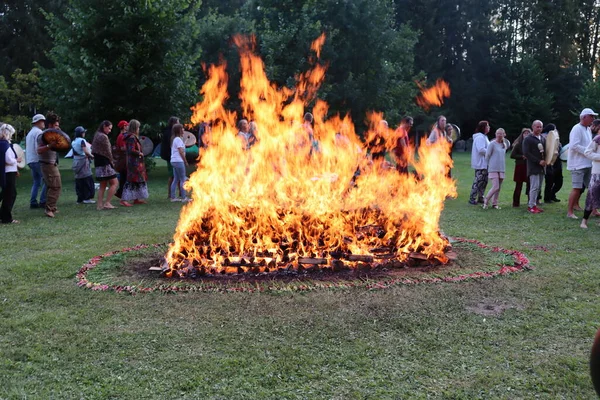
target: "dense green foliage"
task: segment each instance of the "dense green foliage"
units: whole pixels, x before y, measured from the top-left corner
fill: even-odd
[[[269,78],[281,86],[293,87],[295,76],[309,66],[310,42],[324,32],[328,36],[319,62],[329,65],[320,96],[331,105],[330,113],[349,113],[360,125],[367,110],[383,111],[393,125],[407,112],[417,117],[416,125],[424,130],[437,115],[443,112],[469,136],[480,119],[490,120],[494,127],[503,126],[511,138],[534,119],[556,123],[563,136],[567,134],[581,108],[595,104],[588,94],[597,81],[593,77],[600,54],[600,3],[596,0],[509,0],[440,2],[436,0],[324,0],[279,1],[237,0],[178,0],[170,3],[147,0],[120,0],[108,3],[97,0],[52,0],[40,5],[35,0],[7,1],[0,7],[0,72],[9,87],[16,69],[28,75],[37,62],[42,68],[43,99],[33,107],[57,110],[67,125],[95,123],[104,118],[117,119],[135,117],[154,127],[173,113],[185,118],[197,98],[197,91],[205,76],[199,63],[227,62],[230,81],[228,106],[239,112],[239,57],[231,36],[237,33],[257,35],[257,52],[263,57]],[[443,106],[426,112],[418,109],[413,100],[418,89],[415,82],[432,83],[439,77],[448,81],[453,93]],[[30,117],[32,108],[17,111]],[[0,109],[0,117],[13,114]]]

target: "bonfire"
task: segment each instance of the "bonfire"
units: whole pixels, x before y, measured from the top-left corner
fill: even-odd
[[[432,145],[420,144],[417,156],[413,148],[406,152],[411,174],[399,174],[393,166],[393,160],[370,157],[368,150],[357,134],[350,116],[329,115],[328,105],[317,96],[327,68],[320,58],[320,51],[325,39],[324,34],[314,42],[311,49],[311,69],[298,76],[295,88],[278,87],[268,80],[262,60],[255,54],[255,39],[239,36],[234,39],[241,56],[241,116],[223,107],[228,98],[226,65],[211,65],[206,70],[208,78],[201,90],[203,101],[193,107],[192,123],[208,122],[211,127],[210,145],[200,152],[197,169],[186,184],[194,199],[182,209],[173,241],[165,257],[164,272],[166,276],[185,277],[201,275],[265,273],[332,269],[356,270],[403,264],[411,259],[422,259],[441,264],[448,263],[449,241],[439,230],[439,219],[447,197],[457,196],[454,181],[445,175],[452,163],[447,142],[439,141]],[[369,128],[364,137],[380,137],[389,151],[396,143],[396,132],[382,123],[383,113],[373,112],[366,116]],[[256,123],[256,143],[248,149],[238,134],[237,121],[243,117]],[[309,129],[303,120],[307,110],[314,114],[314,124]]]

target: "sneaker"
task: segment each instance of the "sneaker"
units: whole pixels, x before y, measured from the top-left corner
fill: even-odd
[[[478,198],[477,203],[482,204],[483,204],[485,203],[484,199],[479,199]]]
[[[90,199],[86,199],[88,200],[84,200],[83,203],[86,204],[95,204],[96,202],[97,201]]]
[[[477,201],[473,200],[469,200],[469,204],[472,205],[476,205],[478,204]]]
[[[76,204],[83,204],[83,201],[77,201]]]
[[[43,203],[39,203],[39,207],[37,208],[41,208],[45,209],[46,205],[46,204],[44,201]]]
[[[181,199],[181,202],[187,202],[185,203],[190,202],[193,200],[190,198],[185,197]]]
[[[533,214],[537,214],[541,212],[538,208],[534,206],[535,207],[528,207],[528,212]]]
[[[572,214],[567,214],[567,218],[575,219],[579,219],[578,218],[576,215]]]
[[[34,204],[30,204],[30,209],[36,209],[41,207],[36,203],[32,203]]]
[[[170,202],[181,202],[182,200],[178,198],[172,198],[171,197]]]
[[[492,207],[493,209],[497,209],[498,210],[502,208],[497,205],[493,205]]]
[[[484,203],[482,206],[483,209],[487,209],[488,207],[488,205]]]
[[[555,202],[561,202],[561,200],[557,198],[554,198],[550,201]]]

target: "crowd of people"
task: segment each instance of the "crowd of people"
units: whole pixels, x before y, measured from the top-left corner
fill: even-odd
[[[543,198],[544,203],[560,202],[557,196],[563,184],[562,162],[559,155],[564,151],[555,124],[543,125],[542,121],[534,120],[530,128],[523,128],[520,135],[513,144],[510,156],[515,161],[514,178],[515,186],[513,194],[512,207],[520,207],[524,183],[527,197],[527,212],[534,214],[545,212],[540,206]],[[574,211],[584,211],[581,228],[587,228],[587,221],[592,214],[596,215],[600,205],[600,135],[596,135],[600,129],[600,119],[594,119],[599,115],[590,108],[581,110],[579,122],[570,130],[567,157],[567,168],[570,172],[572,188],[568,197],[566,217],[574,219],[578,219]],[[471,165],[475,173],[468,204],[476,205],[481,203],[484,208],[498,208],[498,195],[505,176],[505,154],[511,146],[505,139],[505,132],[501,127],[495,131],[495,139],[491,143],[488,137],[490,126],[487,121],[481,121],[473,138],[473,144],[471,152]],[[587,188],[587,193],[584,210],[579,204],[581,195]],[[491,180],[492,188],[484,195],[486,187]],[[547,184],[542,192],[543,181]]]
[[[498,200],[506,172],[506,154],[510,149],[510,157],[515,163],[513,179],[515,183],[512,202],[512,207],[520,207],[524,184],[527,197],[527,212],[534,214],[542,213],[541,200],[547,203],[560,202],[557,196],[563,185],[562,162],[558,155],[563,150],[555,124],[543,125],[542,121],[534,120],[530,128],[523,128],[512,147],[506,138],[506,132],[501,128],[496,129],[493,140],[489,139],[490,125],[488,121],[480,121],[474,134],[471,152],[471,166],[475,172],[468,202],[472,205],[481,204],[483,208],[501,209]],[[145,203],[149,196],[143,147],[139,137],[140,121],[133,120],[118,122],[119,133],[113,147],[109,138],[113,128],[113,123],[107,120],[101,122],[90,144],[86,139],[87,130],[81,126],[76,127],[71,145],[77,204],[96,204],[97,210],[109,210],[117,207],[111,201],[117,196],[120,206],[127,207]],[[574,211],[584,211],[580,227],[587,228],[588,218],[600,208],[600,135],[593,136],[600,128],[600,119],[594,119],[598,114],[586,107],[580,114],[580,120],[572,129],[569,136],[567,166],[572,178],[572,187],[567,204],[567,218],[578,219]],[[46,141],[44,135],[48,130],[60,131],[60,117],[50,111],[47,115],[37,114],[32,117],[32,127],[26,137],[26,160],[32,175],[30,208],[42,208],[46,216],[55,218],[62,185],[58,154],[54,143]],[[168,196],[171,202],[186,202],[191,201],[185,189],[187,160],[184,139],[184,128],[177,117],[171,117],[162,134],[160,155],[167,163],[169,173]],[[374,162],[384,161],[386,153],[390,153],[400,174],[408,174],[409,146],[408,134],[413,124],[413,117],[404,117],[392,136],[392,145],[384,132],[391,132],[386,121],[381,121],[374,134],[366,139],[365,151]],[[0,219],[2,223],[19,223],[11,215],[16,196],[16,178],[19,174],[17,164],[24,159],[16,153],[11,144],[14,128],[7,124],[0,124],[0,180],[2,191],[0,195]],[[440,140],[445,140],[452,144],[452,127],[443,115],[438,117],[425,142],[430,145]],[[238,134],[243,150],[248,150],[259,141],[255,122],[239,119]],[[299,139],[308,150],[308,155],[319,151],[319,144],[314,135],[312,113],[306,113],[303,120],[303,137]],[[587,187],[587,195],[584,208],[579,206],[580,197]],[[92,162],[98,187],[97,198],[92,168]],[[200,128],[207,132],[211,129],[204,123]],[[485,193],[489,181],[492,187]],[[542,192],[544,180],[547,184]]]

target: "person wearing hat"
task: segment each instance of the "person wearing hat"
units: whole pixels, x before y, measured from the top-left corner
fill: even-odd
[[[592,135],[590,127],[598,114],[589,108],[584,108],[580,114],[580,122],[572,127],[569,137],[569,153],[567,161],[567,169],[571,172],[572,184],[572,190],[569,196],[568,203],[567,217],[575,219],[578,219],[574,212],[575,207],[578,203],[583,189],[589,186],[591,174],[592,161],[585,156],[585,151],[592,139]]]
[[[86,129],[81,126],[75,127],[75,138],[71,144],[73,152],[73,162],[72,166],[75,176],[75,187],[77,198],[77,204],[92,204],[96,203],[93,199],[95,192],[94,180],[92,174],[90,160],[94,158],[91,152],[90,145],[85,139]]]
[[[34,209],[36,208],[45,207],[47,190],[43,177],[37,151],[37,137],[41,134],[44,127],[46,118],[41,114],[35,114],[32,119],[32,128],[26,136],[26,159],[29,167],[32,173],[33,182],[31,191],[30,204],[30,208]],[[41,192],[39,204],[37,198],[41,188]]]
[[[126,152],[126,145],[125,138],[129,124],[126,120],[121,120],[117,125],[120,130],[120,132],[117,137],[115,145],[113,149],[113,156],[115,163],[115,169],[118,174],[118,179],[119,185],[115,195],[117,198],[121,198],[127,175]],[[125,207],[131,207],[132,205],[126,201],[120,199],[120,204]]]

